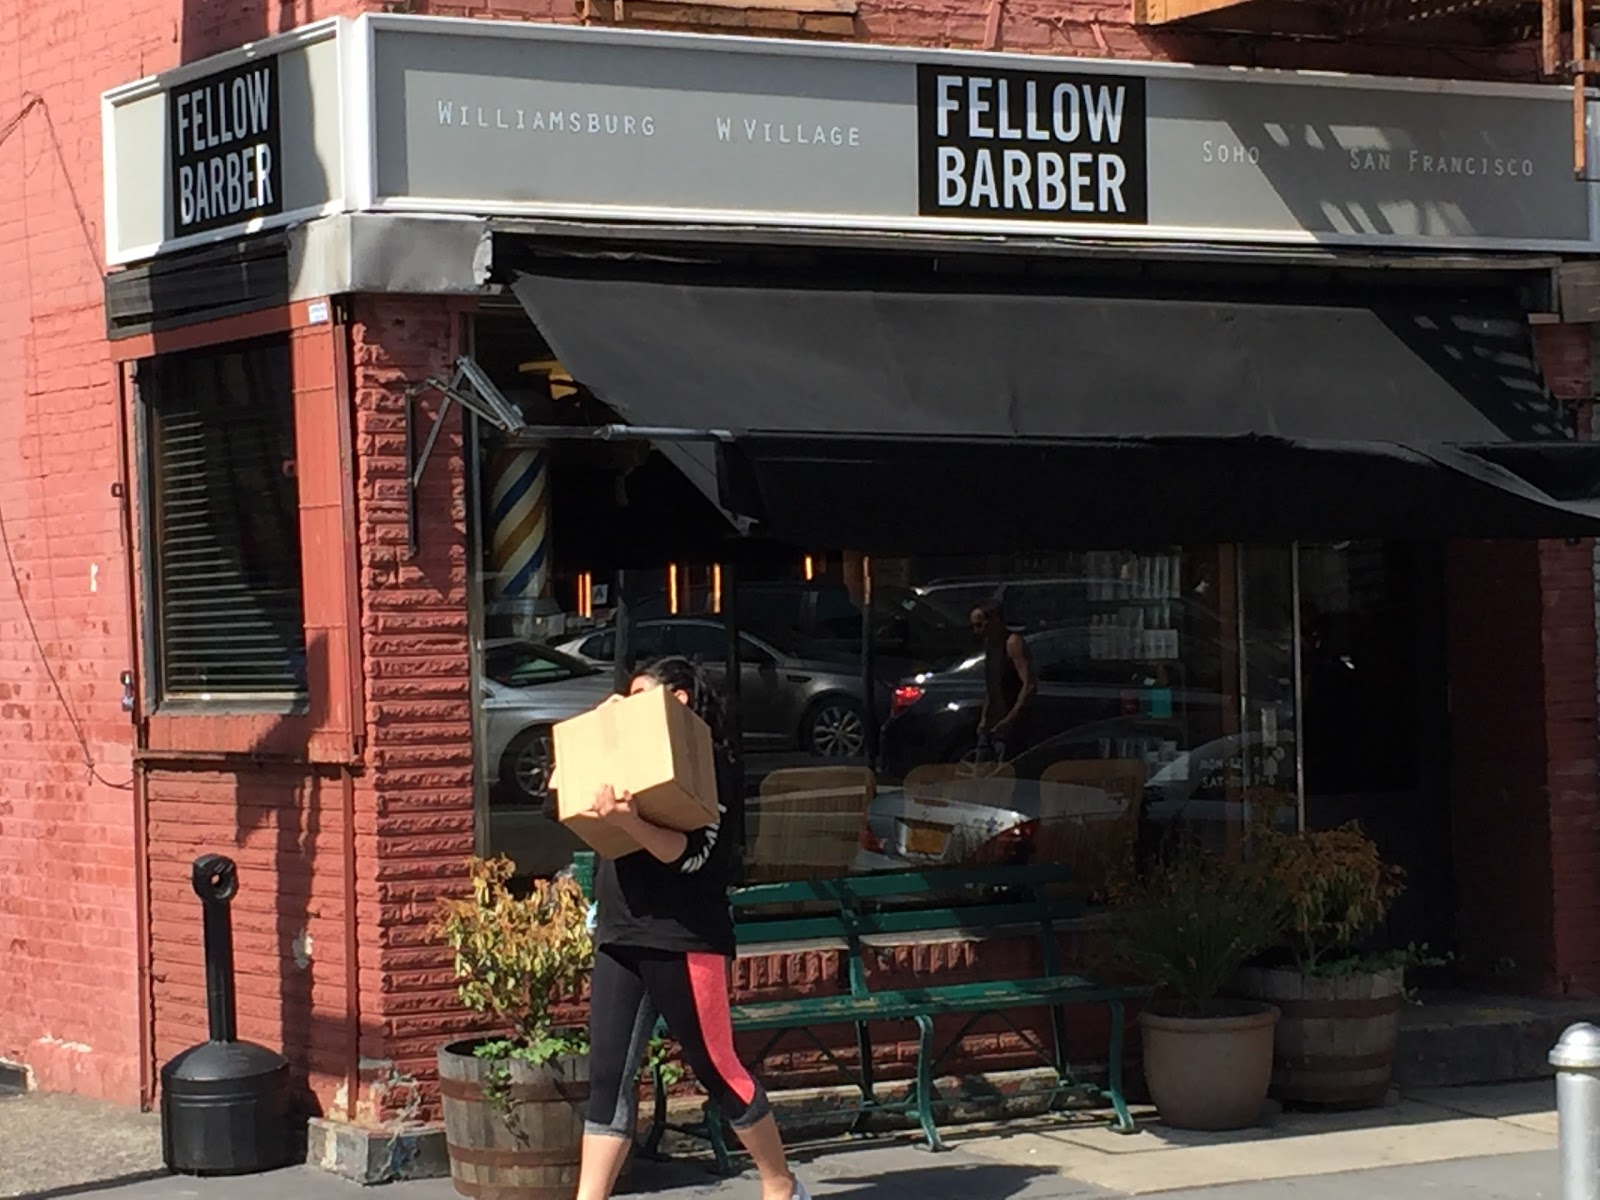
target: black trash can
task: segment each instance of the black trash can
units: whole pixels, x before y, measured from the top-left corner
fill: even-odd
[[[237,1040],[230,903],[238,888],[236,863],[222,855],[205,855],[193,864],[193,886],[202,903],[210,1039],[177,1055],[161,1069],[161,1114],[164,1164],[173,1172],[196,1175],[232,1175],[259,1172],[287,1166],[291,1155],[289,1131],[289,1064],[282,1055],[257,1044]]]

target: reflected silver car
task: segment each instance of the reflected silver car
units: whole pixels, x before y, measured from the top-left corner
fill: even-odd
[[[544,804],[551,755],[550,726],[596,707],[613,690],[611,673],[558,650],[523,640],[503,639],[484,643],[481,692],[485,764],[493,797],[514,804]]]
[[[560,721],[596,708],[612,690],[612,673],[543,645],[509,639],[488,641],[483,646],[480,699],[486,772],[489,786],[489,851],[513,859],[518,876],[550,875],[566,865],[582,843],[554,819],[548,782],[552,761],[551,726]]]
[[[785,652],[764,639],[740,633],[741,717],[745,746],[751,749],[799,748],[821,758],[856,758],[863,754],[866,739],[864,690],[859,657]],[[631,652],[640,663],[665,655],[679,655],[702,663],[708,675],[720,683],[725,677],[727,626],[715,619],[681,617],[639,622],[630,630]],[[561,644],[560,650],[608,669],[615,657],[616,631],[606,628]],[[876,699],[880,716],[887,711],[889,689],[884,685]]]
[[[1077,870],[1096,869],[1103,875],[1106,861],[1087,862],[1084,852],[1130,849],[1140,826],[1157,830],[1183,823],[1220,843],[1227,827],[1240,828],[1255,818],[1250,804],[1228,794],[1229,780],[1242,778],[1285,794],[1293,793],[1293,735],[1234,734],[1183,749],[1181,726],[1153,722],[1113,720],[1092,724],[1048,740],[1002,768],[929,765],[927,777],[878,791],[866,815],[855,870],[869,871],[993,862],[1066,861]],[[1294,826],[1293,807],[1272,815],[1278,823]]]

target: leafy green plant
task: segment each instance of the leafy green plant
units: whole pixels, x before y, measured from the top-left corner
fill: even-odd
[[[1219,1012],[1217,995],[1245,962],[1280,939],[1289,915],[1282,885],[1255,863],[1226,858],[1186,839],[1169,844],[1163,856],[1137,879],[1125,884],[1119,897],[1126,905],[1117,947],[1130,968],[1159,990],[1180,1016],[1203,1017]]]
[[[659,1036],[653,1036],[649,1042],[642,1070],[652,1076],[657,1067],[661,1070],[663,1084],[667,1087],[673,1087],[684,1078],[684,1069],[675,1053],[675,1046],[669,1039]]]
[[[477,1056],[500,1060],[519,1059],[534,1066],[587,1050],[586,1030],[555,1025],[554,1008],[562,1000],[576,996],[591,972],[594,950],[586,922],[588,900],[573,879],[535,880],[527,896],[516,896],[507,885],[515,868],[508,858],[471,859],[471,897],[442,899],[433,931],[453,949],[456,985],[460,999],[470,1010],[491,1015],[506,1029],[506,1036],[478,1044]]]
[[[1256,830],[1255,850],[1264,867],[1283,888],[1289,903],[1287,942],[1297,970],[1308,975],[1346,974],[1387,969],[1383,957],[1357,955],[1355,945],[1382,924],[1393,902],[1403,891],[1403,871],[1383,861],[1376,846],[1355,821],[1333,830],[1285,832],[1266,827]]]
[[[589,901],[578,882],[570,877],[533,881],[527,896],[518,896],[508,886],[515,868],[509,859],[470,860],[471,896],[442,899],[432,931],[453,949],[457,994],[468,1009],[493,1016],[504,1029],[504,1035],[480,1040],[474,1046],[474,1055],[485,1062],[482,1084],[486,1098],[496,1105],[512,1131],[521,1136],[516,1104],[511,1100],[511,1062],[520,1061],[534,1066],[589,1053],[587,1028],[557,1025],[554,1012],[560,1003],[576,999],[591,973],[595,950],[587,923]],[[642,1069],[652,1072],[659,1064],[665,1086],[672,1087],[685,1076],[674,1046],[667,1038],[653,1036],[649,1043]]]

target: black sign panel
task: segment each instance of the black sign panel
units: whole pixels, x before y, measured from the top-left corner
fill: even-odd
[[[274,55],[174,87],[168,94],[168,160],[171,166],[171,236],[178,237],[223,227],[282,212],[282,166],[278,60]]]
[[[1148,220],[1145,81],[1140,77],[997,70],[923,65],[918,68],[919,205],[922,216],[961,216],[1088,223],[1142,224]]]

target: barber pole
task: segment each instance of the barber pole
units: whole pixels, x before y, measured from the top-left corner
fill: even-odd
[[[496,583],[495,601],[531,603],[547,597],[550,584],[549,557],[549,526],[548,449],[542,446],[536,449],[501,449],[492,454],[490,465],[490,495],[491,563]]]

